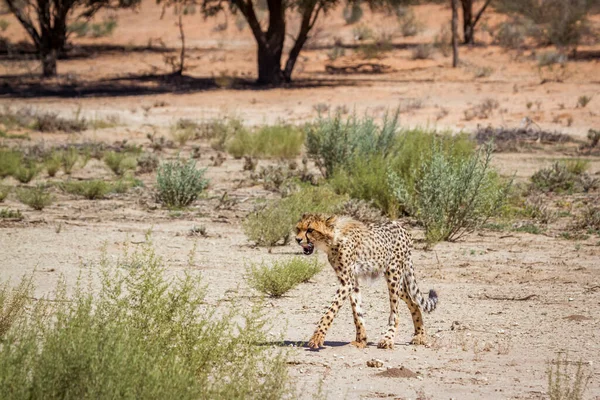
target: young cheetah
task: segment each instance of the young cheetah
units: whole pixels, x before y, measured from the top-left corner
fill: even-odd
[[[366,225],[349,217],[339,216],[326,216],[319,214],[305,214],[296,225],[296,242],[303,247],[304,254],[309,255],[313,253],[315,247],[326,253],[340,283],[333,302],[321,319],[313,335],[308,344],[310,348],[316,349],[323,346],[326,334],[343,302],[350,297],[356,331],[356,340],[350,344],[363,349],[367,344],[367,338],[361,306],[361,297],[358,277],[373,276],[383,273],[386,277],[390,299],[390,313],[387,331],[378,345],[379,348],[393,348],[394,340],[399,324],[398,307],[400,298],[406,303],[411,313],[415,330],[412,344],[425,344],[425,333],[421,311],[431,312],[435,309],[438,299],[435,290],[430,290],[428,299],[425,300],[416,284],[411,256],[412,242],[410,235],[399,223],[394,221],[377,224]]]

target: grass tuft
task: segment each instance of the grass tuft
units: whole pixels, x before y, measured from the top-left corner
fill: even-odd
[[[308,281],[316,274],[321,271],[322,267],[316,258],[294,257],[285,261],[277,261],[271,266],[266,265],[263,261],[260,265],[252,264],[247,268],[247,274],[246,278],[249,286],[262,293],[271,297],[280,297],[299,284]]]
[[[197,199],[198,195],[208,186],[208,180],[203,178],[206,169],[198,170],[195,168],[196,162],[192,159],[185,163],[179,159],[172,162],[165,162],[159,167],[157,175],[157,197],[158,201],[170,208],[179,208],[187,206]]]
[[[17,190],[17,199],[22,203],[34,209],[39,211],[52,204],[53,198],[51,194],[47,192],[46,187],[42,185],[38,185],[34,188],[22,188]]]

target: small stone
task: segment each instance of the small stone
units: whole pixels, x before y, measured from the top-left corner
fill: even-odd
[[[382,361],[378,359],[372,359],[368,361],[367,361],[366,365],[369,367],[374,368],[378,368],[383,367],[384,364],[383,361]]]

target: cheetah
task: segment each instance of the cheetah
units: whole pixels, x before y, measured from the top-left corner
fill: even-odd
[[[373,277],[384,273],[389,290],[390,312],[387,331],[378,344],[379,348],[392,349],[399,324],[398,306],[400,298],[406,303],[411,313],[414,326],[413,344],[427,344],[421,311],[430,312],[436,308],[438,298],[435,290],[430,290],[427,301],[422,295],[416,283],[411,256],[412,242],[410,234],[396,221],[367,225],[346,216],[328,216],[321,214],[304,214],[296,225],[296,242],[302,246],[304,255],[311,255],[316,247],[325,252],[336,274],[340,284],[332,303],[322,317],[308,345],[312,349],[317,349],[323,346],[326,334],[343,303],[349,296],[356,330],[356,340],[350,343],[358,348],[366,348],[367,338],[361,306],[361,295],[358,278],[368,276]]]

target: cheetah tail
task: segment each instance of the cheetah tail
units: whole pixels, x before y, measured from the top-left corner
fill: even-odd
[[[429,313],[435,310],[438,302],[438,296],[436,291],[432,289],[430,290],[428,295],[428,299],[425,299],[418,287],[414,278],[414,274],[408,274],[408,277],[411,283],[405,282],[409,295],[414,302],[424,311]]]

